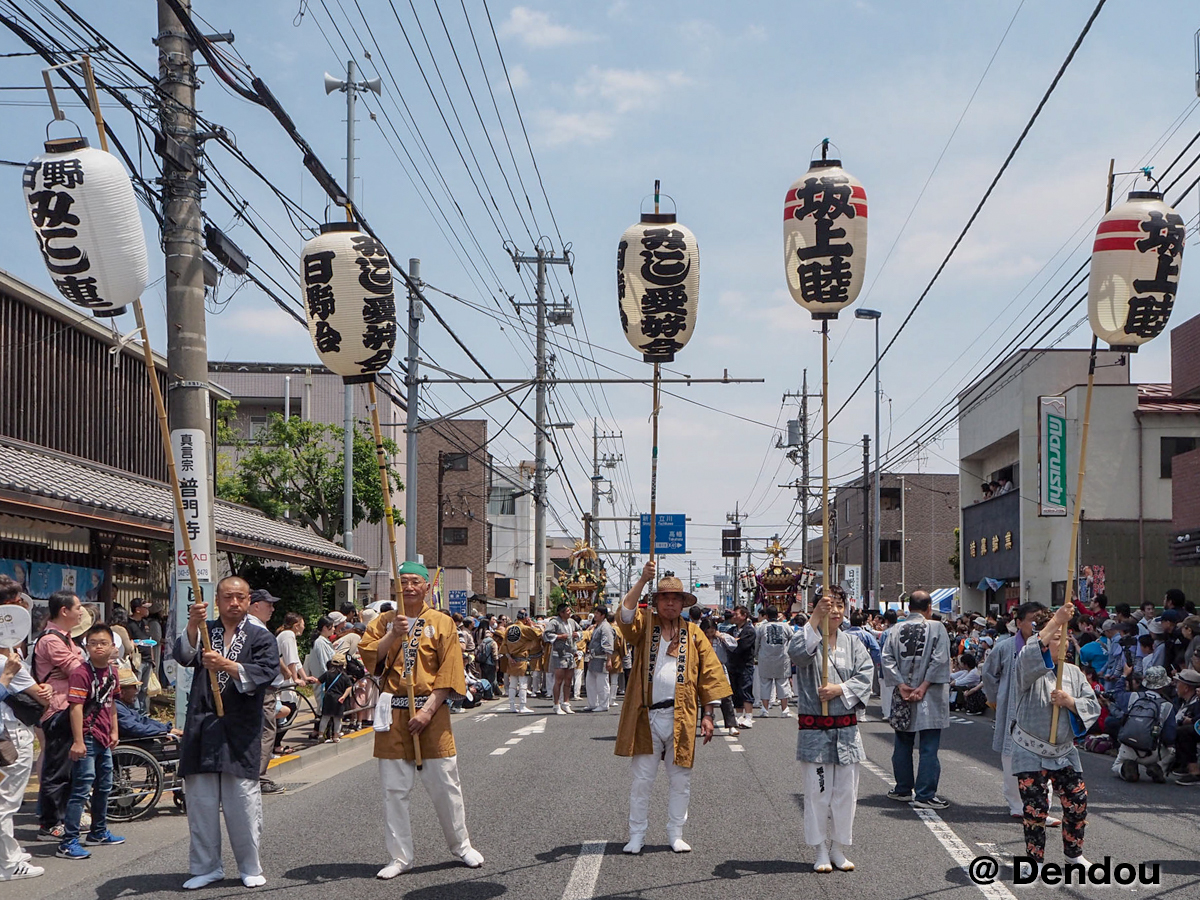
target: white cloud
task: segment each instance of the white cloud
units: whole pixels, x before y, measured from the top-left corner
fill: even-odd
[[[509,83],[514,90],[519,90],[529,85],[532,79],[523,65],[518,63],[508,67]]]
[[[529,48],[544,49],[575,44],[593,39],[591,35],[573,28],[552,22],[548,14],[522,6],[513,7],[508,19],[500,25],[499,33],[503,36],[519,38]]]
[[[575,112],[559,112],[551,110],[540,110],[534,115],[539,127],[540,140],[544,145],[553,147],[577,143],[588,144],[611,137],[614,132],[616,123],[615,118],[612,114],[601,111]]]
[[[593,65],[575,87],[575,95],[581,98],[597,97],[609,103],[617,115],[637,110],[657,106],[667,92],[687,86],[691,81],[680,71],[660,72],[623,69],[602,69]]]

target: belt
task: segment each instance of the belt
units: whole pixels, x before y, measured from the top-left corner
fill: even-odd
[[[668,700],[664,700],[653,704],[648,707],[649,710],[660,710],[672,708],[675,706],[675,699],[670,699]]]
[[[393,695],[391,703],[391,708],[396,709],[405,709],[409,708],[409,699],[407,695]],[[425,705],[429,698],[428,694],[415,697],[415,709],[421,709]]]
[[[540,658],[540,656],[518,656],[508,655],[508,660],[515,662],[529,662]]]
[[[857,725],[857,715],[852,713],[847,715],[835,716],[822,716],[802,715],[798,716],[798,730],[828,730],[838,728],[849,727]]]

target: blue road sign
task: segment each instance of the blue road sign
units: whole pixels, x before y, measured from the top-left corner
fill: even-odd
[[[448,594],[448,611],[452,614],[456,612],[465,616],[468,611],[468,592],[464,590],[451,590],[447,592]]]
[[[655,541],[655,554],[682,554],[686,552],[686,514],[658,514],[656,518]],[[650,554],[650,515],[641,514],[641,537],[640,554]]]

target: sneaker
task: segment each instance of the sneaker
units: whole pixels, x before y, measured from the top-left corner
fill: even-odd
[[[1166,777],[1161,766],[1155,763],[1146,766],[1146,770],[1148,775],[1154,783],[1165,784]]]
[[[5,881],[31,878],[43,875],[45,871],[43,867],[32,865],[26,861],[19,861],[15,866],[0,873],[0,879]]]
[[[888,791],[886,795],[888,799],[899,802],[913,802],[914,797],[912,792],[900,793],[894,789],[889,791]]]
[[[81,860],[89,858],[91,854],[89,851],[83,848],[77,839],[70,839],[72,840],[62,842],[57,849],[55,855],[61,858],[75,860]]]
[[[752,729],[753,725],[753,717],[748,715],[743,717],[739,724],[742,729]]]
[[[1179,785],[1189,786],[1193,785],[1200,784],[1200,774],[1185,774],[1178,778],[1175,783]]]
[[[562,710],[567,714],[575,714],[575,710],[567,703],[565,701],[562,705]]]
[[[65,826],[60,823],[49,829],[39,827],[36,838],[40,842],[48,842],[61,843],[65,834]]]
[[[740,734],[740,729],[737,727],[730,727],[728,730],[728,735],[736,737]]]
[[[790,709],[785,709],[781,711],[781,717],[785,718],[789,718],[793,715]]]
[[[927,800],[915,799],[912,805],[917,808],[928,809],[944,809],[949,807],[949,801],[939,796],[935,795]]]
[[[260,784],[260,791],[264,794],[274,794],[286,792],[286,788],[268,779],[262,781]]]
[[[768,715],[768,710],[764,707],[760,707],[757,714],[757,718],[766,718]]]
[[[1126,761],[1121,764],[1120,776],[1124,781],[1134,783],[1138,782],[1140,777],[1139,773],[1138,764],[1134,761]]]
[[[89,833],[84,839],[82,843],[88,846],[112,846],[122,844],[127,840],[123,837],[112,834],[111,831],[106,830],[102,833],[96,834]]]

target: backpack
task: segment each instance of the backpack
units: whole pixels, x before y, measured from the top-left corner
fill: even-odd
[[[1144,753],[1152,753],[1158,751],[1163,725],[1162,706],[1163,702],[1145,693],[1139,693],[1129,706],[1118,732],[1117,739],[1120,744]]]
[[[491,666],[495,664],[496,660],[496,644],[489,636],[482,641],[476,649],[474,657],[476,664],[482,666]]]
[[[35,682],[39,684],[44,683],[50,672],[39,672],[37,666],[37,658],[36,653],[37,645],[45,638],[55,635],[69,647],[75,643],[72,639],[65,635],[61,632],[47,628],[35,641],[29,652],[29,658],[30,672]]]

